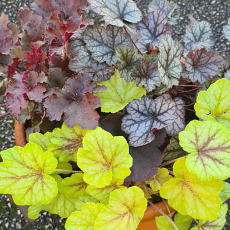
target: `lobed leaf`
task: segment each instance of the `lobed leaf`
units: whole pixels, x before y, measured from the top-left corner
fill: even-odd
[[[226,182],[222,182],[224,183],[224,186],[222,190],[219,194],[220,200],[221,198],[221,203],[223,203],[227,200],[229,199],[230,195],[230,184]]]
[[[119,179],[116,179],[114,177],[109,185],[102,188],[97,188],[96,186],[92,185],[88,185],[86,189],[86,192],[98,200],[102,203],[106,205],[109,203],[109,197],[111,192],[117,189],[123,188],[123,186],[120,186],[123,184],[123,180]]]
[[[230,98],[229,89],[230,85],[230,81],[226,79],[220,79],[210,86],[207,91],[203,91],[199,92],[196,103],[194,106],[196,113],[197,116],[204,120],[216,121],[224,125],[228,128],[230,128],[230,104],[229,102]]]
[[[136,229],[143,216],[147,206],[147,202],[141,189],[135,186],[128,188],[123,188],[113,191],[110,195],[109,204],[103,209],[101,211],[96,220],[94,228],[96,230],[104,230],[111,229],[109,230],[122,229],[131,230]]]
[[[185,63],[186,70],[184,73],[185,77],[186,76],[194,82],[198,81],[198,82],[202,84],[219,74],[219,68],[223,63],[223,58],[215,51],[211,51],[207,52],[205,48],[201,48],[203,49],[197,50],[196,49],[195,53],[191,52],[189,52],[186,58]]]
[[[228,206],[226,205],[221,205],[220,210],[218,216],[216,220],[210,221],[200,220],[198,225],[192,228],[191,230],[211,230],[215,229],[216,230],[220,230],[222,229],[226,222],[226,218],[225,217],[227,213],[228,209]]]
[[[159,78],[159,73],[156,69],[154,63],[150,60],[146,60],[142,58],[143,59],[139,59],[139,63],[136,66],[134,70],[131,75],[131,81],[136,82],[137,86],[140,87],[144,87],[148,93],[149,92],[150,92],[156,88],[156,87],[161,85],[161,82]]]
[[[122,109],[130,102],[135,98],[140,100],[142,96],[146,94],[146,92],[144,88],[140,87],[136,87],[136,83],[132,82],[127,83],[124,79],[120,78],[120,75],[117,69],[115,72],[113,76],[108,80],[103,82],[99,82],[98,85],[103,85],[107,87],[107,90],[94,93],[94,95],[98,96],[101,100],[101,111],[104,112],[108,112],[115,113]]]
[[[132,165],[132,158],[128,152],[128,145],[124,137],[114,137],[109,133],[103,130],[99,126],[96,129],[88,132],[85,136],[83,140],[83,149],[78,149],[77,162],[78,166],[84,171],[84,181],[99,188],[105,187],[111,183],[113,177],[119,179],[123,179],[129,175],[130,171],[129,169]]]
[[[136,23],[140,21],[142,17],[142,13],[141,12],[137,7],[135,3],[131,0],[88,0],[91,5],[92,10],[99,14],[104,16],[104,19],[106,23],[116,26],[121,27],[125,26],[129,29],[131,29],[130,26],[131,23]]]
[[[146,183],[150,184],[150,188],[151,187],[153,191],[157,191],[160,190],[160,189],[164,183],[173,178],[172,177],[171,175],[170,177],[168,170],[165,168],[159,168],[157,174],[155,175],[154,176],[151,180],[147,181]]]
[[[75,203],[75,207],[76,211],[80,211],[82,210],[82,206],[83,204],[91,202],[96,204],[100,202],[99,201],[87,193],[86,193],[82,196],[78,197]]]
[[[159,44],[159,50],[160,52],[158,56],[158,69],[161,82],[169,88],[170,88],[174,85],[178,85],[179,81],[176,79],[180,78],[182,70],[180,59],[182,48],[179,42],[175,41],[167,34],[165,34],[161,40]]]
[[[197,219],[208,220],[214,220],[217,218],[220,207],[220,199],[218,196],[223,187],[223,182],[219,180],[213,179],[207,182],[200,181],[196,175],[190,173],[186,167],[185,162],[185,158],[180,158],[174,163],[173,170],[175,177],[164,183],[160,191],[160,196],[168,200],[169,205],[183,215],[188,215],[192,217]],[[210,201],[210,196],[212,198]]]
[[[133,160],[133,164],[131,168],[130,167],[131,173],[125,180],[126,181],[132,181],[139,182],[146,181],[150,180],[153,176],[157,174],[158,168],[158,167],[162,162],[162,158],[161,151],[158,149],[153,140],[153,142],[150,143],[146,145],[139,147],[130,147],[130,155],[132,156]]]
[[[50,143],[50,138],[51,134],[50,132],[46,132],[44,135],[40,133],[33,133],[29,135],[29,143],[37,144],[37,145],[41,147],[43,151],[47,151],[48,150],[48,146]]]
[[[109,65],[115,64],[117,61],[117,59],[115,55],[115,48],[120,45],[121,46],[127,46],[130,42],[130,35],[124,33],[123,28],[121,28],[114,26],[108,25],[105,30],[105,28],[101,26],[96,26],[92,29],[90,29],[86,30],[83,34],[83,39],[86,44],[87,49],[92,52],[92,58],[96,60],[100,63],[106,62]]]
[[[48,175],[53,172],[57,165],[57,161],[54,157],[52,153],[48,151],[43,152],[42,148],[35,144],[28,143],[24,148],[19,147],[15,147],[1,152],[1,156],[3,160],[3,163],[0,163],[0,192],[7,194],[12,194],[15,203],[19,205],[31,205],[39,203],[48,204],[57,194],[57,184],[53,178]]]
[[[154,140],[154,135],[152,132],[153,129],[161,129],[165,127],[169,124],[173,122],[176,117],[175,113],[176,109],[176,103],[171,99],[167,99],[163,96],[160,96],[153,100],[143,95],[141,101],[135,99],[127,105],[127,109],[128,115],[125,115],[122,119],[122,124],[121,126],[122,130],[129,134],[129,144],[135,147],[147,144]]]
[[[196,52],[195,51],[200,49],[204,47],[204,45],[208,44],[210,41],[211,40],[206,40],[208,41],[200,42],[189,42],[185,44],[183,52],[183,56],[186,57],[190,51],[192,52]]]
[[[186,167],[188,168],[189,172],[194,174],[202,181],[208,181],[213,178],[221,180],[227,179],[230,175],[229,165],[230,163],[230,136],[224,126],[215,122],[208,121],[202,122],[195,120],[189,123],[186,127],[184,131],[179,134],[180,144],[184,150],[191,154],[186,157]]]
[[[88,131],[89,130],[82,130],[78,124],[72,128],[73,129],[67,127],[66,123],[64,122],[61,129],[59,128],[54,129],[51,135],[50,136],[50,143],[48,147],[49,151],[53,152],[55,157],[58,157],[60,162],[67,162],[72,161],[76,162],[77,161],[77,157],[78,149],[82,148],[82,144],[83,138]]]
[[[165,33],[167,33],[171,34],[172,32],[171,28],[168,26],[166,26],[168,19],[166,13],[164,9],[158,9],[153,12],[149,13],[147,17],[143,18],[142,21],[139,22],[139,29],[141,36],[146,43],[151,43],[153,47],[154,46],[158,46],[159,42],[162,38]]]

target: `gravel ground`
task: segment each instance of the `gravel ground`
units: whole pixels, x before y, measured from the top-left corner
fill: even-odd
[[[230,0],[187,0],[175,1],[178,5],[178,9],[181,13],[179,21],[174,30],[174,37],[179,40],[183,39],[183,35],[185,34],[185,28],[189,21],[187,16],[191,11],[195,19],[199,21],[205,20],[212,24],[213,36],[216,42],[213,49],[218,51],[228,49],[230,48],[230,43],[222,35],[223,26],[227,24],[227,21],[230,16]],[[22,216],[21,212],[17,209],[16,205],[12,204],[5,196],[0,194],[0,230],[13,230],[17,229],[30,230],[42,230],[46,229],[53,230],[60,230],[64,229],[65,219],[61,218],[56,215],[52,215],[46,212],[42,212],[39,218],[32,223],[27,222]],[[12,115],[4,118],[0,118],[0,149],[5,149],[14,146],[13,120]],[[17,22],[17,13],[18,9],[24,6],[29,6],[30,0],[17,0],[13,1],[9,0],[0,0],[0,12],[8,13],[12,21]],[[223,230],[230,230],[230,211],[228,211],[226,224]],[[229,52],[220,53],[225,59],[227,55],[230,55],[230,50]],[[0,107],[0,115],[6,112],[4,108]],[[226,203],[230,204],[229,199]]]

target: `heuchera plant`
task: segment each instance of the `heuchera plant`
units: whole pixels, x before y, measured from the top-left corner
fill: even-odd
[[[36,219],[42,209],[67,219],[65,226],[66,230],[77,229],[113,230],[121,229],[132,230],[137,228],[147,207],[147,202],[156,209],[153,198],[160,197],[178,212],[173,218],[163,214],[155,219],[159,229],[189,229],[193,219],[198,225],[191,229],[223,229],[227,207],[224,203],[230,196],[230,184],[222,181],[230,176],[230,57],[225,60],[215,51],[210,51],[214,43],[209,22],[204,21],[198,22],[190,15],[190,22],[181,41],[173,39],[173,28],[179,17],[176,4],[160,0],[35,0],[30,9],[26,8],[18,12],[22,30],[20,34],[17,25],[10,23],[7,16],[3,14],[0,18],[0,70],[7,74],[6,106],[16,119],[22,123],[30,121],[27,130],[28,142],[25,147],[16,147],[0,152],[3,161],[0,165],[0,192],[12,195],[15,203],[19,205],[29,205],[29,218]],[[230,20],[223,31],[225,37],[230,40]]]

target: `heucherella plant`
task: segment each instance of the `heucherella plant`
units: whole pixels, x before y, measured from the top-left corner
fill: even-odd
[[[224,61],[217,51],[211,51],[214,41],[210,24],[205,21],[198,22],[190,14],[190,22],[180,42],[172,37],[179,15],[176,3],[160,0],[34,0],[30,9],[26,8],[19,11],[19,18],[22,30],[20,36],[18,26],[10,22],[4,13],[0,18],[0,70],[5,73],[7,81],[5,106],[21,124],[26,122],[27,144],[23,147],[16,147],[0,152],[3,161],[0,164],[0,193],[11,194],[15,203],[19,205],[29,205],[28,214],[31,219],[37,219],[42,209],[67,219],[64,227],[68,230],[78,229],[113,230],[137,230],[147,208],[147,203],[157,210],[155,203],[163,200],[168,210],[170,206],[178,212],[173,217],[164,213],[155,219],[159,230],[188,230],[193,220],[198,224],[190,229],[210,229],[221,230],[225,223],[227,207],[224,203],[230,196],[230,184],[224,182],[230,175],[230,56]],[[229,21],[222,31],[226,39],[230,38]]]

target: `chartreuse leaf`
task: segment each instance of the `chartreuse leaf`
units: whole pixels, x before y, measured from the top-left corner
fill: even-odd
[[[160,191],[160,196],[168,200],[169,205],[183,215],[188,215],[192,217],[197,219],[208,220],[214,220],[217,218],[220,206],[221,201],[218,195],[223,187],[223,182],[219,180],[214,179],[207,182],[203,182],[198,179],[196,175],[190,173],[186,167],[185,162],[185,158],[180,158],[174,163],[173,170],[175,177],[164,183]],[[209,198],[212,197],[212,199]]]
[[[229,91],[230,87],[230,81],[226,79],[220,79],[210,86],[207,91],[203,91],[199,92],[197,99],[197,102],[194,107],[196,111],[196,115],[202,119],[204,120],[208,120],[217,121],[224,125],[228,128],[230,128],[230,95]]]
[[[150,181],[146,182],[150,185],[153,191],[157,191],[160,190],[160,189],[164,183],[173,178],[172,177],[171,175],[170,177],[168,170],[165,168],[160,169],[159,167],[158,172]]]
[[[193,227],[191,230],[221,230],[225,224],[226,223],[226,219],[225,217],[228,210],[228,206],[226,205],[221,205],[219,213],[217,219],[213,221],[210,221],[200,220],[198,226]]]
[[[83,130],[82,130],[78,124],[74,127],[72,129],[67,127],[66,123],[64,122],[61,128],[62,129],[58,128],[54,129],[50,137],[50,143],[48,148],[49,150],[50,151],[54,153],[55,157],[59,157],[59,161],[62,162],[75,161],[76,163],[78,149],[82,147],[82,142],[83,138],[87,132],[88,131],[87,129]]]
[[[75,211],[75,204],[76,198],[70,196],[64,192],[65,193],[61,193],[59,189],[59,192],[57,196],[48,204],[44,205],[45,204],[36,204],[28,208],[28,215],[31,219],[35,219],[38,218],[39,213],[42,209],[43,210],[50,212],[52,214],[57,214],[62,217],[65,218],[69,217],[72,212]],[[62,182],[62,178],[58,175],[53,175],[53,176],[58,184],[58,188],[59,187],[61,182]]]
[[[76,211],[81,211],[82,209],[82,205],[85,203],[91,202],[95,203],[99,203],[99,201],[90,195],[86,193],[82,196],[78,197],[75,203],[75,207]]]
[[[94,230],[119,230],[117,229],[124,230],[131,230],[136,229],[143,216],[147,206],[147,202],[141,189],[135,186],[128,188],[122,188],[111,192],[109,200],[109,204],[103,209],[101,211],[97,218],[95,223]]]
[[[107,88],[107,90],[94,93],[94,95],[98,96],[101,100],[102,105],[101,106],[101,111],[104,112],[108,112],[115,113],[122,109],[130,102],[134,99],[138,99],[140,100],[143,95],[146,95],[146,91],[144,88],[136,86],[136,83],[132,82],[127,83],[124,79],[121,78],[118,69],[117,71],[116,69],[114,74],[109,80],[97,83],[99,85],[105,85]]]
[[[114,177],[109,185],[102,188],[98,188],[93,185],[89,185],[86,189],[86,192],[90,194],[92,196],[97,199],[102,203],[106,205],[107,203],[108,205],[110,193],[115,190],[124,187],[119,185],[123,184],[123,180],[119,179],[115,179]]]
[[[230,194],[230,184],[226,182],[222,182],[224,183],[224,187],[220,193],[219,194],[220,200],[221,198],[221,203],[224,203],[228,198],[229,200]]]
[[[3,163],[0,163],[0,193],[12,194],[15,203],[19,205],[31,205],[39,203],[46,204],[50,202],[57,194],[58,190],[56,181],[49,175],[54,171],[57,166],[57,161],[54,157],[52,153],[48,151],[44,152],[43,153],[42,148],[35,144],[28,143],[24,148],[18,147],[11,148],[7,150],[0,152],[3,159]]]
[[[177,226],[178,230],[188,230],[191,224],[193,219],[189,216],[185,216],[180,214],[181,213],[177,213],[174,218],[174,224]],[[156,217],[156,222],[158,229],[163,230],[175,230],[175,229],[171,223],[168,220],[165,216],[159,216],[161,217]]]
[[[102,204],[95,204],[91,202],[90,202],[82,205],[82,210],[73,212],[67,220],[65,225],[65,229],[68,230],[77,230],[75,229],[82,230],[93,230],[95,229],[94,226],[95,221],[98,216],[98,215],[104,207],[104,205]]]
[[[70,176],[72,177],[68,177],[62,180],[62,182],[60,183],[58,188],[61,193],[69,195],[71,197],[75,197],[82,196],[85,192],[85,188],[86,190],[87,185],[84,181],[83,178],[83,174],[81,173],[77,173],[72,175]]]
[[[132,166],[132,158],[129,154],[129,148],[125,138],[120,136],[114,137],[109,133],[105,131],[99,127],[95,128],[97,129],[87,132],[83,140],[83,148],[79,149],[77,157],[77,163],[78,165],[84,173],[84,181],[99,188],[105,187],[111,183],[113,177],[119,179],[123,179],[128,176],[131,172],[129,168]]]
[[[33,133],[29,135],[29,143],[33,143],[38,145],[44,150],[42,151],[47,151],[48,149],[48,145],[50,144],[50,140],[49,139],[51,134],[50,132],[46,132],[43,136],[41,133]]]
[[[230,133],[228,133],[226,127],[216,122],[208,121],[201,122],[196,120],[192,120],[186,127],[184,131],[180,132],[179,137],[181,146],[186,152],[190,153],[186,159],[186,166],[191,174],[195,174],[202,181],[208,181],[213,178],[221,180],[227,179],[230,175],[230,170],[229,166],[230,162]]]

